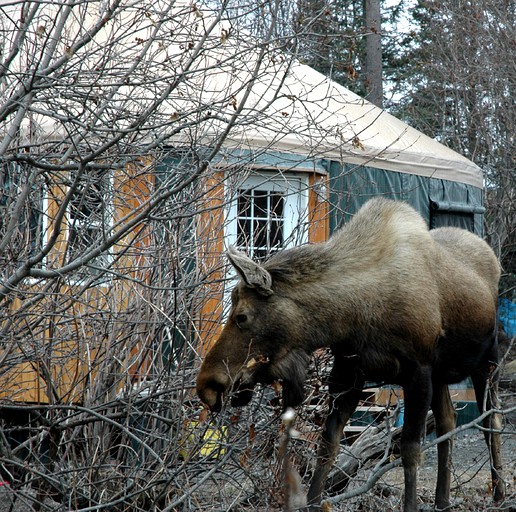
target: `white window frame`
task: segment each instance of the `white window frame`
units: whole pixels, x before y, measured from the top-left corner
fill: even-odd
[[[101,219],[97,222],[91,222],[91,218],[85,222],[72,214],[72,201],[68,204],[67,213],[67,243],[71,244],[72,226],[78,228],[79,234],[82,230],[81,225],[85,231],[95,229],[109,233],[113,225],[115,213],[114,210],[114,171],[111,169],[104,169],[103,172],[109,174],[106,178],[106,186],[105,195],[109,200],[104,200],[105,212]],[[96,257],[87,265],[74,272],[71,277],[73,281],[80,282],[101,274],[95,270],[95,261],[99,262],[101,267],[105,268],[109,267],[113,260],[113,255],[110,251],[106,251],[101,255]],[[103,277],[102,281],[107,280]],[[89,171],[86,170],[83,175]]]
[[[233,246],[243,250],[250,250],[249,256],[253,256],[254,248],[238,247],[238,197],[239,191],[252,189],[283,193],[285,199],[283,215],[284,222],[283,227],[283,237],[284,241],[281,248],[288,248],[308,242],[308,236],[307,222],[308,216],[308,177],[303,174],[286,174],[271,172],[251,172],[246,178],[233,185],[228,205],[225,238],[227,247]]]

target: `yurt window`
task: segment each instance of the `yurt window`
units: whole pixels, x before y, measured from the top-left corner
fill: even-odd
[[[69,255],[70,262],[93,248],[103,242],[113,222],[113,190],[112,173],[103,169],[87,169],[80,175],[75,194],[71,197],[68,213],[68,233]],[[111,258],[110,254],[105,253],[97,258],[86,269],[82,269],[76,276],[80,277],[98,273],[100,268],[108,267]],[[73,173],[70,179],[75,180]]]
[[[266,257],[270,253],[276,251],[281,248],[284,240],[285,210],[285,193],[280,191],[257,189],[239,190],[237,216],[237,246],[242,247],[247,247],[252,256],[259,259]]]
[[[485,210],[483,206],[464,203],[458,203],[430,200],[430,228],[434,228],[451,226],[458,227],[474,232],[475,230],[475,214],[483,214]]]
[[[258,259],[263,259],[280,249],[306,242],[307,238],[306,222],[307,218],[307,179],[303,176],[290,176],[275,174],[260,173],[248,177],[236,186],[233,193],[234,198],[230,203],[228,218],[227,238],[229,243],[246,252],[252,257]]]

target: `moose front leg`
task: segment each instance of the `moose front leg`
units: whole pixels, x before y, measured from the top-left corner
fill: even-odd
[[[356,366],[351,364],[349,359],[335,359],[329,381],[329,413],[326,419],[319,446],[315,470],[308,493],[308,502],[311,510],[318,510],[327,477],[338,453],[344,426],[356,409],[364,383],[364,379],[358,376]]]
[[[417,468],[420,461],[421,441],[425,427],[427,414],[430,407],[432,397],[431,368],[427,367],[418,366],[410,369],[410,373],[403,383],[405,412],[404,419],[404,424],[401,437],[401,454],[404,471],[405,494],[404,501],[404,512],[417,512]]]

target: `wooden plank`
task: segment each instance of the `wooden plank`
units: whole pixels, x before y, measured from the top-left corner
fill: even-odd
[[[197,320],[199,347],[200,354],[205,355],[222,331],[222,324],[224,289],[223,283],[224,273],[224,246],[225,224],[224,212],[225,184],[225,173],[221,171],[215,173],[205,181],[205,198],[202,212],[197,227],[198,239],[202,241],[199,252],[198,267],[197,271],[202,275],[205,282],[202,288],[202,294],[199,298],[200,305],[200,314]]]
[[[314,243],[326,241],[329,237],[329,177],[315,173],[309,176],[309,188],[308,213],[309,223],[308,228],[309,242]]]

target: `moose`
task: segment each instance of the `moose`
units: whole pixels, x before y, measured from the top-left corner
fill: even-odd
[[[319,509],[326,479],[337,455],[344,426],[356,408],[365,382],[400,384],[404,392],[405,413],[400,445],[404,476],[404,512],[418,511],[416,481],[421,443],[428,411],[433,410],[438,437],[455,429],[456,415],[447,385],[471,377],[480,411],[496,408],[498,348],[496,311],[500,268],[497,258],[486,242],[463,228],[446,227],[429,230],[423,219],[408,203],[373,197],[347,223],[326,242],[284,249],[260,264],[233,248],[226,254],[241,279],[232,291],[232,309],[220,336],[206,356],[197,377],[197,394],[212,411],[219,411],[227,394],[233,406],[243,406],[251,400],[255,385],[281,381],[283,407],[295,407],[303,402],[305,381],[311,353],[321,347],[330,347],[334,364],[328,379],[329,409],[319,444],[316,463],[307,498],[312,511]],[[500,416],[494,413],[484,419],[485,437],[491,453],[491,469],[494,500],[502,500],[505,494],[500,451]],[[438,468],[435,503],[437,510],[450,508],[450,467],[452,440],[447,438],[438,445]]]

